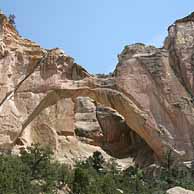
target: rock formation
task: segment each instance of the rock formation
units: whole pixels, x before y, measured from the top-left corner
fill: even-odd
[[[64,53],[61,49],[44,49],[32,41],[22,38],[4,15],[0,13],[0,142],[1,151],[19,152],[20,149],[34,143],[38,143],[51,146],[59,160],[65,160],[71,162],[77,159],[86,157],[96,150],[101,150],[107,157],[111,156],[122,159],[132,156],[139,162],[152,161],[163,157],[167,149],[171,149],[182,158],[189,160],[193,157],[194,101],[193,71],[194,65],[194,36],[192,32],[194,28],[193,14],[183,19],[177,21],[171,26],[163,48],[157,48],[140,44],[127,45],[118,57],[118,63],[113,75],[101,78],[92,75],[79,65],[75,63],[73,58]]]
[[[183,189],[185,188],[179,187],[173,187],[175,188],[170,188],[172,189],[167,190],[166,194],[194,194],[194,191]]]

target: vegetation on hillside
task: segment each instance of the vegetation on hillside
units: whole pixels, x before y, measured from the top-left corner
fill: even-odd
[[[118,165],[116,164],[114,160],[109,161],[105,161],[101,153],[99,152],[94,152],[93,155],[86,160],[77,162],[77,163],[73,169],[65,164],[61,164],[53,160],[53,153],[48,149],[43,148],[38,145],[35,145],[22,151],[20,156],[17,156],[5,154],[0,154],[0,194],[57,194],[59,190],[63,190],[67,193],[80,194],[137,194],[139,193],[144,194],[160,194],[165,193],[166,190],[174,186],[181,186],[194,191],[193,171],[175,163],[168,152],[166,160],[159,168],[159,172],[155,174],[146,172],[145,170],[137,167],[131,167],[123,171],[119,169]]]
[[[16,25],[15,21],[15,17],[16,18],[14,14],[10,14],[8,18],[9,19],[9,23],[15,26]]]
[[[110,72],[107,74],[103,74],[101,73],[95,74],[96,77],[101,78],[109,78],[114,76],[114,73]]]

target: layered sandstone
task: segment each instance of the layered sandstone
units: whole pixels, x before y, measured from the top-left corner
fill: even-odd
[[[178,20],[169,28],[169,34],[165,42],[165,47],[160,49],[142,44],[127,45],[118,57],[118,63],[112,77],[101,78],[91,75],[83,68],[74,62],[73,58],[64,53],[61,49],[44,49],[32,41],[22,38],[2,13],[0,19],[0,146],[0,150],[17,152],[22,148],[34,143],[38,143],[51,146],[59,160],[72,162],[77,159],[86,157],[96,150],[102,151],[105,156],[123,159],[131,156],[142,163],[145,158],[150,160],[159,159],[164,156],[166,149],[170,149],[186,160],[193,158],[193,131],[194,127],[193,90],[193,49],[194,42],[193,37],[194,23],[192,15],[186,19]]]

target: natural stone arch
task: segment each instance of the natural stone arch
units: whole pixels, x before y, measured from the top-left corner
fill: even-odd
[[[72,98],[73,100],[79,96],[87,96],[93,99],[97,102],[105,106],[110,107],[114,109],[124,117],[128,126],[138,134],[150,147],[154,152],[157,157],[162,158],[164,152],[165,146],[162,142],[162,140],[159,136],[157,129],[152,128],[148,123],[148,115],[144,112],[139,109],[129,98],[122,93],[112,89],[103,88],[99,88],[91,89],[87,87],[82,88],[68,89],[57,89],[52,91],[44,98],[30,115],[27,120],[23,124],[22,129],[20,133],[16,139],[21,136],[24,130],[37,115],[44,109],[55,104],[59,100],[63,98]]]

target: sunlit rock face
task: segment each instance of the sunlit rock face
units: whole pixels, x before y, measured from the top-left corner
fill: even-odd
[[[193,131],[194,127],[193,98],[193,32],[194,28],[192,16],[176,21],[169,29],[169,34],[165,41],[164,47],[160,49],[142,44],[127,45],[118,57],[118,63],[112,76],[105,76],[99,77],[91,75],[62,50],[57,48],[49,50],[42,48],[34,42],[22,38],[2,13],[0,19],[0,147],[1,151],[11,151],[18,154],[20,149],[35,143],[51,146],[57,159],[71,163],[78,159],[82,159],[87,157],[97,150],[101,151],[107,158],[114,157],[119,160],[128,159],[128,164],[133,157],[137,163],[146,164],[162,158],[167,149],[172,149],[178,156],[188,160],[193,157]]]
[[[169,56],[170,62],[170,63],[178,77],[190,94],[194,94],[193,76],[194,60],[194,37],[193,33],[194,23],[194,15],[193,13],[188,16],[182,19],[177,20],[174,24],[170,26],[168,30],[169,34],[169,35],[165,43],[165,47],[169,50],[170,58]]]
[[[180,151],[185,151],[187,157],[193,157],[192,147],[193,121],[193,108],[192,99],[184,84],[180,80],[180,79],[175,72],[171,63],[169,63],[171,56],[167,50],[163,48],[162,49],[158,49],[151,46],[146,46],[142,44],[134,44],[136,45],[127,46],[119,56],[119,62],[115,71],[115,78],[118,89],[124,91],[125,93],[133,98],[137,105],[149,115],[148,124],[159,130],[160,136],[164,138],[171,146]]]

